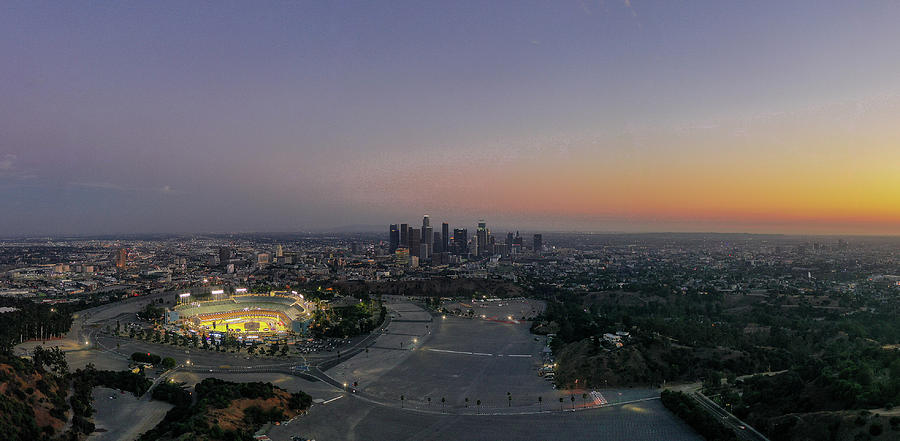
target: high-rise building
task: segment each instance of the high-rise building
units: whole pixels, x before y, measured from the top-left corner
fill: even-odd
[[[421,230],[414,228],[409,228],[409,244],[410,256],[423,257],[419,255],[420,251],[421,239]]]
[[[458,255],[468,255],[468,244],[467,229],[454,229],[453,238],[454,248],[454,252]]]
[[[479,255],[480,254],[484,254],[487,250],[487,246],[488,242],[487,237],[488,233],[485,220],[479,220],[476,232],[476,235],[473,239],[477,240],[477,246],[473,254]]]
[[[432,228],[429,226],[430,227],[423,228],[422,231],[422,238],[421,242],[429,245],[429,247],[433,247],[434,235]]]
[[[278,244],[276,248],[276,256],[277,258],[281,258],[284,257],[283,248],[281,244]]]
[[[430,216],[426,214],[423,218],[423,222],[422,224],[423,230],[426,228],[430,227]]]
[[[542,234],[534,234],[533,237],[533,251],[536,255],[541,253],[543,249],[542,242]]]
[[[470,247],[469,248],[470,254],[473,256],[479,256],[480,254],[480,250],[482,249],[482,245],[480,243],[478,234],[472,238],[472,243]]]
[[[449,224],[445,222],[442,225],[442,231],[441,229],[443,243],[442,244],[443,251],[445,252],[449,251],[449,239],[450,237]]]
[[[446,251],[443,246],[443,237],[441,232],[433,232],[433,253],[436,254]]]
[[[400,226],[400,246],[409,247],[409,228],[408,224],[402,223]]]
[[[392,254],[396,251],[400,244],[400,234],[399,229],[397,224],[391,224],[389,231],[389,249]]]
[[[230,248],[225,247],[221,247],[218,251],[219,259],[219,263],[222,265],[226,265],[232,257],[232,252]]]
[[[506,245],[507,249],[506,252],[508,254],[512,252],[513,239],[513,235],[512,231],[507,233]]]
[[[126,248],[118,248],[116,256],[116,267],[122,269],[126,267],[127,263],[127,259],[128,253]]]

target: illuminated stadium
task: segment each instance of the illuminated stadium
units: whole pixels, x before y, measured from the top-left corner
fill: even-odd
[[[303,297],[295,292],[272,292],[268,294],[237,294],[224,299],[198,302],[185,302],[176,306],[167,319],[169,323],[181,324],[193,330],[198,331],[229,333],[241,335],[247,334],[264,335],[294,333],[302,334],[307,329],[312,315],[312,311]],[[186,294],[181,298],[187,298]]]

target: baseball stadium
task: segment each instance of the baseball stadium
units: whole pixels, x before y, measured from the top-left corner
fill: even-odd
[[[250,333],[264,335],[293,333],[302,334],[307,329],[312,316],[312,310],[302,295],[292,292],[273,292],[266,294],[248,294],[234,295],[224,299],[185,303],[175,306],[167,321],[171,323],[183,325],[195,331],[200,331],[245,334]]]

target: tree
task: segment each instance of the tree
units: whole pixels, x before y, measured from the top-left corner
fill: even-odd
[[[582,393],[583,405],[583,407],[586,407],[586,403],[587,393]]]
[[[166,369],[171,369],[175,367],[176,365],[176,361],[174,358],[170,357],[166,357],[162,359],[161,366]]]
[[[477,413],[481,405],[481,400],[479,399],[480,400],[476,400],[476,413]]]
[[[68,365],[63,352],[57,347],[47,350],[41,346],[37,346],[34,351],[32,359],[36,369],[43,372],[45,366],[58,375],[64,375],[68,373]]]
[[[400,398],[401,404],[401,408],[405,407],[404,406],[404,404],[405,396],[401,394]]]
[[[570,397],[572,404],[572,408],[574,411],[574,407],[575,397],[576,396],[572,395]]]
[[[540,396],[538,396],[538,399],[540,410],[542,410],[542,397]]]
[[[468,408],[469,399],[467,396],[464,400],[465,404],[465,407]]]
[[[559,397],[560,409],[561,410],[562,410],[563,402],[563,398],[561,397]]]
[[[442,411],[443,413],[445,402],[446,402],[446,398],[444,397],[441,398],[442,407]]]

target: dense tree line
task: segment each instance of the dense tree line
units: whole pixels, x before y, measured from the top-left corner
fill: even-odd
[[[254,431],[267,421],[284,419],[283,410],[275,408],[267,410],[252,406],[246,409],[244,413],[245,428],[225,431],[217,425],[208,423],[208,414],[211,409],[227,408],[235,399],[266,399],[274,397],[277,388],[270,383],[235,383],[213,378],[207,378],[195,386],[196,403],[191,404],[190,396],[185,396],[182,386],[177,384],[159,385],[154,391],[154,398],[158,397],[156,389],[163,388],[159,393],[159,398],[173,403],[177,406],[169,411],[162,422],[152,430],[142,435],[140,439],[147,441],[163,438],[241,440],[252,440]],[[292,410],[305,410],[311,403],[311,396],[302,392],[290,395],[287,405]]]
[[[84,306],[83,305],[73,304],[66,304],[52,305],[37,303],[25,300],[0,299],[0,306],[17,308],[17,310],[3,314],[3,320],[0,320],[0,352],[9,354],[14,346],[28,340],[60,338],[65,335],[71,327],[73,319],[73,313]]]
[[[689,396],[681,392],[666,390],[661,393],[661,399],[664,406],[689,425],[700,434],[708,441],[737,441],[737,437],[733,431],[709,413],[702,409],[696,401]]]
[[[361,302],[350,306],[329,308],[319,308],[314,311],[313,324],[310,329],[311,333],[317,337],[345,338],[367,333],[371,331],[384,321],[387,313],[386,308],[375,300]]]

